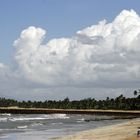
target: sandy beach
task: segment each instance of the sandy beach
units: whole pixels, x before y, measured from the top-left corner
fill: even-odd
[[[92,130],[81,132],[74,135],[66,136],[59,138],[54,138],[57,140],[140,140],[140,136],[138,137],[136,136],[138,128],[139,126],[140,128],[140,119],[134,119],[132,120],[131,120],[127,122],[115,125],[108,126],[102,127]]]

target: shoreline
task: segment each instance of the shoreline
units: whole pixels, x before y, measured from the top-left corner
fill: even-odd
[[[106,126],[101,127],[94,129],[89,130],[81,132],[79,132],[73,135],[64,136],[55,138],[52,138],[52,140],[140,140],[140,136],[138,137],[136,136],[137,134],[138,127],[140,127],[140,118],[136,118],[138,119],[133,119],[126,122],[125,122],[118,124]]]

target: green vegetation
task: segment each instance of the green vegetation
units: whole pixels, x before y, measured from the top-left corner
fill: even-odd
[[[122,95],[119,95],[121,96],[115,98],[115,99],[107,97],[106,100],[96,100],[93,98],[89,98],[80,100],[76,100],[70,101],[69,98],[65,98],[64,100],[54,101],[56,100],[37,101],[21,101],[21,102],[16,100],[10,99],[0,98],[0,107],[13,107],[13,106],[25,108],[44,108],[67,109],[113,109],[130,110],[140,110],[140,97],[139,92],[135,90],[134,93],[134,97],[132,98],[127,98]]]

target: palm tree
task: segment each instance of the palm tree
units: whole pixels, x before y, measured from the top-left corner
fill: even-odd
[[[133,96],[137,96],[138,93],[137,90],[134,90],[133,94],[135,95]]]

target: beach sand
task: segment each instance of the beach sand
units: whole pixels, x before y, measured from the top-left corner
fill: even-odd
[[[140,140],[140,137],[135,136],[131,136],[131,137],[124,139],[127,140]]]
[[[55,138],[55,140],[140,140],[140,135],[138,138],[137,135],[137,131],[139,126],[140,128],[140,119],[134,119],[132,120],[131,120],[127,122],[115,125],[101,127],[99,128],[87,131],[80,132],[74,135],[66,136],[58,138]]]

